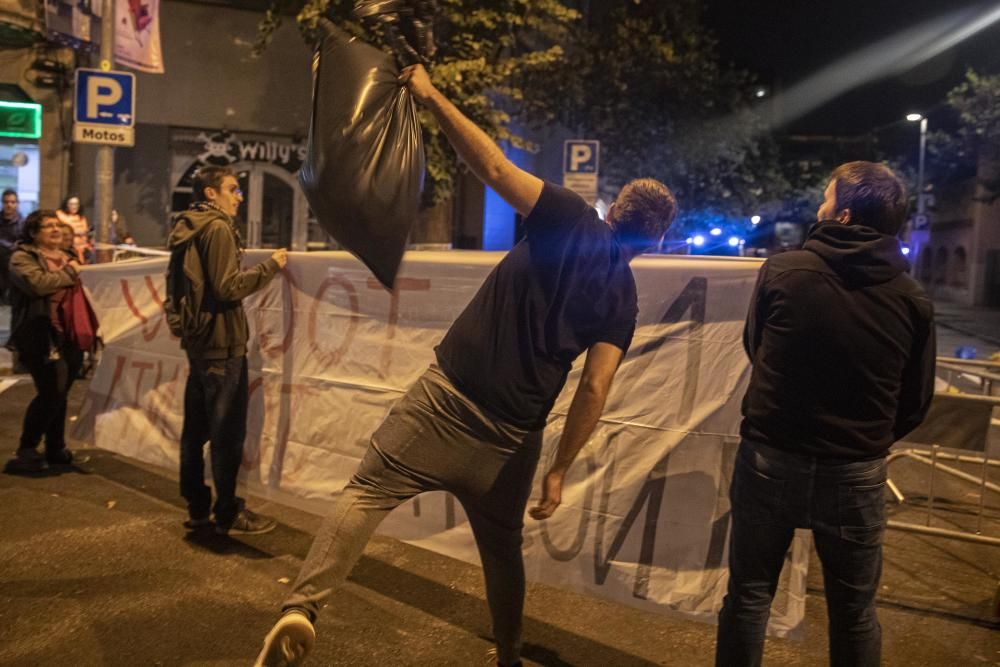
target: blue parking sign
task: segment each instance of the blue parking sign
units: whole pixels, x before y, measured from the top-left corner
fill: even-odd
[[[133,127],[135,123],[135,78],[133,73],[80,68],[76,70],[75,119],[77,123],[108,126]]]
[[[599,167],[599,141],[587,140],[566,140],[564,144],[564,159],[563,170],[564,174],[597,174]]]

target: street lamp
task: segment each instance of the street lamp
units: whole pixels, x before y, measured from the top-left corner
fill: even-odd
[[[905,250],[912,250],[915,260],[920,260],[922,255],[926,250],[927,242],[929,238],[929,228],[926,213],[926,205],[924,191],[924,182],[926,143],[928,120],[924,115],[917,113],[911,113],[906,116],[907,121],[920,123],[919,161],[918,172],[917,197],[917,214],[912,218],[908,228],[907,240],[910,247]],[[917,275],[917,261],[913,261],[911,267],[914,276]],[[909,251],[903,254],[910,255]]]
[[[926,141],[928,122],[927,118],[921,114],[917,113],[911,113],[906,116],[907,120],[911,122],[920,122],[920,134],[917,191],[917,214],[921,222],[926,212],[924,195],[923,191],[924,187],[924,177],[926,146]]]

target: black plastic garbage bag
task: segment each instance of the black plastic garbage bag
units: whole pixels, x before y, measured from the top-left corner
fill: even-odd
[[[320,21],[322,40],[318,48],[313,95],[313,105],[307,156],[298,179],[321,227],[364,262],[382,284],[392,289],[413,223],[417,220],[424,169],[423,142],[415,105],[408,89],[398,83],[398,70],[391,56],[341,30],[328,20]]]

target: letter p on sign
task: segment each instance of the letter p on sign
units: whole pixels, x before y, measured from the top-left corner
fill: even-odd
[[[566,140],[564,144],[564,151],[563,170],[564,174],[580,174],[597,175],[598,169],[600,142],[592,140]]]
[[[76,71],[75,111],[74,120],[76,124],[85,124],[122,127],[133,127],[135,123],[135,75],[129,72],[103,71],[79,67]]]
[[[571,147],[570,164],[569,171],[574,172],[580,171],[582,165],[590,161],[594,152],[589,145],[583,144],[576,144]]]
[[[113,78],[109,77],[92,76],[87,79],[87,108],[86,113],[88,117],[95,118],[99,116],[99,108],[116,105],[122,98],[123,92],[121,84]]]

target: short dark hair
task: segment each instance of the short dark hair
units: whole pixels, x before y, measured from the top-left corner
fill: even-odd
[[[885,165],[866,161],[856,161],[842,164],[833,171],[831,179],[835,184],[836,210],[848,209],[851,213],[849,224],[863,225],[888,235],[897,235],[905,220],[908,206],[908,193],[906,184],[892,169]]]
[[[40,230],[43,221],[50,218],[58,220],[59,219],[56,211],[48,209],[38,209],[29,214],[26,218],[23,225],[22,238],[25,242],[33,242],[35,236]]]
[[[14,197],[19,199],[18,195],[16,191],[8,188],[4,190],[0,196],[0,200],[5,197],[9,195],[13,195]]]
[[[641,249],[649,249],[657,245],[672,223],[677,213],[677,203],[673,193],[662,183],[652,178],[643,178],[631,181],[623,187],[615,201],[611,221],[616,235],[626,244]]]
[[[204,192],[205,188],[210,187],[217,191],[221,191],[222,181],[228,176],[236,177],[236,173],[233,169],[229,167],[209,165],[199,168],[194,175],[192,180],[193,198],[194,202],[202,202],[208,200]]]

